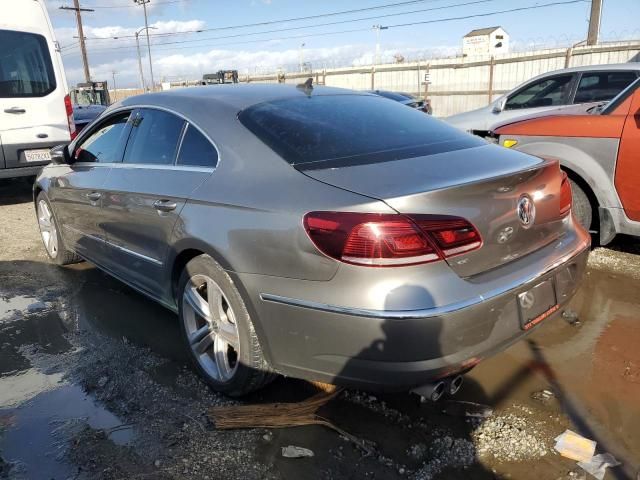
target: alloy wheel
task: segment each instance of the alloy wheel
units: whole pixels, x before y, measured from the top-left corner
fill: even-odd
[[[43,242],[47,251],[51,258],[56,258],[58,251],[58,245],[57,232],[55,222],[49,206],[45,200],[39,200],[37,210],[38,222]]]
[[[240,353],[240,339],[235,315],[231,306],[218,284],[206,275],[194,275],[188,280],[183,292],[182,311],[182,316],[189,345],[199,364],[208,376],[219,382],[226,382],[232,379],[237,370]]]

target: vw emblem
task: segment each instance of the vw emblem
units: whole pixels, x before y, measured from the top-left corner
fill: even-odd
[[[520,303],[522,308],[526,310],[532,308],[535,302],[535,297],[533,293],[529,291],[520,295]]]
[[[535,206],[532,199],[527,195],[523,195],[519,200],[517,206],[517,215],[520,221],[524,228],[528,228],[534,223],[536,211],[535,210]]]

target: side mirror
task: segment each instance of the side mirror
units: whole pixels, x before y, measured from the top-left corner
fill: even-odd
[[[507,100],[506,97],[495,103],[492,112],[493,110],[493,113],[497,114],[504,110],[506,103]]]
[[[64,145],[59,145],[54,147],[50,150],[51,162],[55,164],[71,164],[71,158],[69,153],[67,144],[62,144]]]

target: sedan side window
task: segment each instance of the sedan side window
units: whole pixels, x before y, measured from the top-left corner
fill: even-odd
[[[105,122],[96,127],[93,131],[87,138],[80,142],[74,151],[73,157],[76,162],[97,162],[101,163],[114,162],[120,162],[122,157],[122,148],[127,132],[127,122],[130,116],[130,112],[126,112],[112,117]]]
[[[125,152],[124,163],[168,165],[172,165],[176,157],[178,144],[185,122],[175,115],[164,111],[151,109],[140,109],[132,122],[132,131]]]
[[[627,72],[621,71],[619,72],[603,72],[587,73],[583,74],[578,86],[574,101],[575,104],[602,101],[607,101],[613,98],[637,78],[635,72]]]
[[[538,81],[511,96],[507,101],[505,105],[506,110],[562,105],[566,103],[566,99],[571,88],[572,80],[572,75],[562,75],[551,78],[543,79]]]
[[[187,166],[215,167],[217,165],[218,157],[217,151],[210,141],[192,125],[188,125],[179,152],[177,164]]]

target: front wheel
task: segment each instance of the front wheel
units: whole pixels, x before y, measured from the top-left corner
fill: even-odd
[[[570,183],[572,191],[572,208],[574,216],[583,227],[588,231],[590,231],[593,223],[593,212],[591,203],[587,195],[581,187],[577,183],[570,179]]]
[[[265,360],[252,323],[245,305],[239,293],[227,273],[209,255],[201,255],[188,262],[179,280],[178,299],[181,329],[191,357],[200,373],[213,389],[231,396],[241,396],[260,388],[272,380],[274,374]]]

